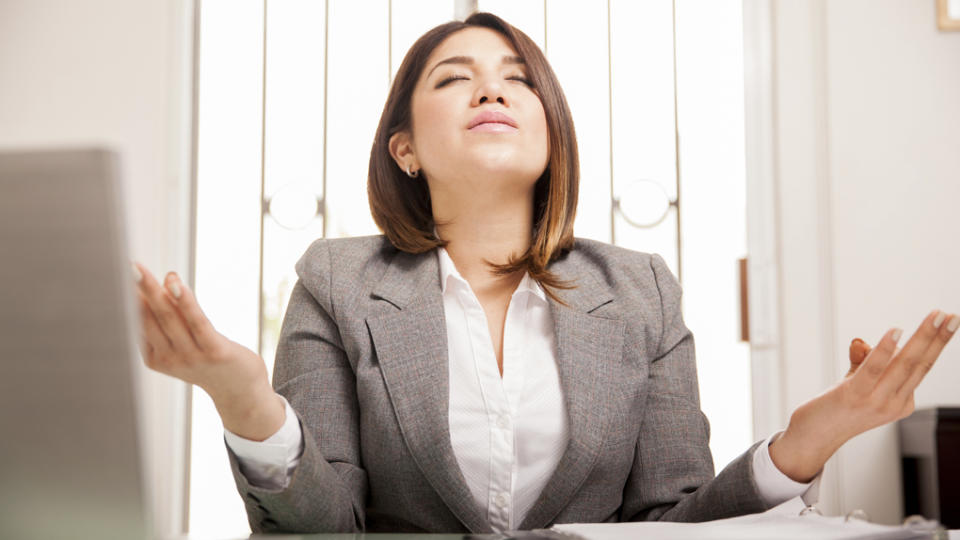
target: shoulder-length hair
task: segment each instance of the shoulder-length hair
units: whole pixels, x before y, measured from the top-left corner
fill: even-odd
[[[463,21],[452,21],[435,27],[416,40],[406,55],[393,82],[378,126],[370,156],[368,176],[368,198],[374,221],[395,248],[408,253],[422,253],[448,243],[436,237],[429,188],[424,178],[413,181],[399,168],[389,152],[389,140],[394,133],[410,129],[412,95],[430,54],[451,34],[469,27],[491,28],[503,35],[526,63],[527,75],[544,108],[549,140],[549,158],[547,167],[535,184],[532,236],[529,248],[520,254],[513,253],[505,264],[488,263],[496,275],[506,275],[525,269],[555,301],[562,302],[551,289],[568,289],[574,287],[547,270],[547,266],[574,246],[573,225],[578,200],[579,168],[578,147],[571,113],[557,78],[540,48],[525,34],[497,16],[484,12],[476,12]]]

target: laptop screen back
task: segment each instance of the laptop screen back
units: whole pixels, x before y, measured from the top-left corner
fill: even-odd
[[[150,534],[138,424],[142,414],[137,396],[137,322],[126,242],[116,156],[103,150],[0,152],[0,538],[146,538]]]

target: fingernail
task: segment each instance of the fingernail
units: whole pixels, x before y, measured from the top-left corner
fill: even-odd
[[[133,275],[135,282],[140,283],[142,279],[142,274],[135,264],[131,263],[132,268],[133,272]]]
[[[939,311],[938,315],[934,318],[933,324],[935,328],[939,328],[943,322],[946,316],[946,313]]]
[[[892,334],[891,337],[893,339],[894,343],[898,342],[902,334],[902,329],[896,328]]]
[[[948,322],[947,329],[951,332],[955,332],[960,326],[960,316],[954,315],[949,323]]]
[[[179,299],[181,296],[181,290],[178,284],[175,280],[171,280],[168,284],[168,287],[174,297]]]

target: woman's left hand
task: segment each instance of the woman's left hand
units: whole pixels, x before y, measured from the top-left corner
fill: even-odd
[[[896,347],[901,331],[894,328],[886,333],[875,348],[857,340],[852,343],[850,353],[851,368],[843,380],[822,394],[798,407],[791,416],[788,427],[769,447],[771,457],[775,465],[790,478],[799,482],[808,482],[816,476],[830,457],[849,439],[868,430],[908,416],[914,411],[914,391],[935,362],[946,344],[955,333],[960,317],[936,310],[929,314],[901,350]]]

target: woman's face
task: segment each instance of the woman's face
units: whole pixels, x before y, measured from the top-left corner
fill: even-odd
[[[528,84],[525,66],[504,36],[492,29],[473,27],[453,33],[433,51],[414,90],[412,101],[412,136],[408,142],[412,154],[403,159],[422,170],[435,196],[441,193],[459,198],[475,194],[529,194],[548,164],[548,133],[543,106],[538,96]],[[485,122],[471,128],[481,113],[502,113],[512,125],[496,122]]]

